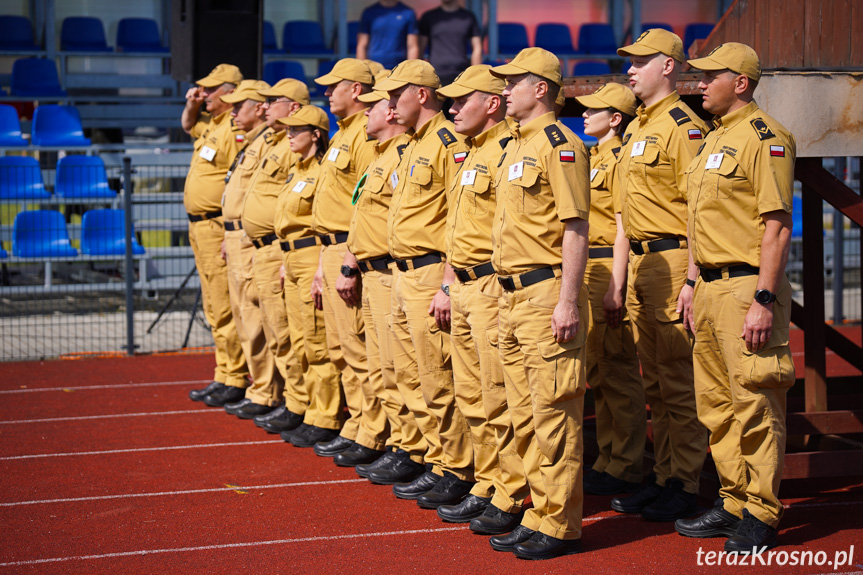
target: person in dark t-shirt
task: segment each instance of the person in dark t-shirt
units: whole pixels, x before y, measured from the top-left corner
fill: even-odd
[[[386,68],[393,68],[400,62],[406,59],[418,59],[420,52],[418,48],[416,14],[411,8],[397,0],[381,0],[363,10],[359,25],[356,54],[357,59],[370,59],[380,63]]]
[[[437,72],[443,85],[451,83],[459,73],[471,65],[482,64],[481,31],[474,14],[458,5],[458,0],[442,0],[440,7],[424,12],[419,22],[419,49],[421,55],[429,48],[429,61]]]

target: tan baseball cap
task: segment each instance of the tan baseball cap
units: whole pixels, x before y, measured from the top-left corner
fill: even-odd
[[[423,60],[405,60],[398,64],[391,72],[387,78],[376,84],[375,88],[384,91],[393,91],[410,84],[438,89],[440,86],[440,80],[433,66],[429,63]]]
[[[306,105],[310,103],[309,91],[306,85],[301,81],[291,78],[286,78],[281,80],[276,84],[270,88],[259,90],[259,94],[264,97],[286,97],[301,104]]]
[[[501,95],[506,84],[502,79],[490,73],[491,66],[487,65],[473,65],[466,69],[456,77],[452,83],[438,90],[439,95],[450,98],[457,98],[468,95],[476,91],[484,92],[492,94]]]
[[[368,66],[372,73],[376,79],[380,71],[384,69],[384,66],[380,63],[376,61],[368,59],[362,60]]]
[[[237,66],[226,64],[219,64],[205,77],[197,81],[196,84],[206,88],[217,87],[225,83],[239,84],[243,79],[242,74]]]
[[[637,107],[636,102],[636,98],[632,90],[622,84],[612,83],[608,83],[601,86],[590,95],[575,97],[579,103],[588,108],[599,109],[613,108],[629,116],[635,116]]]
[[[319,128],[325,132],[329,132],[329,120],[328,116],[324,110],[316,106],[310,105],[305,105],[288,117],[280,118],[276,121],[289,126],[311,126]]]
[[[755,51],[747,45],[735,42],[727,42],[716,47],[705,57],[687,61],[689,65],[700,70],[730,70],[735,73],[744,75],[757,82],[761,76],[761,70],[759,58]]]
[[[383,100],[388,100],[389,96],[388,92],[382,90],[374,89],[373,91],[359,96],[358,100],[365,103],[373,104]],[[376,89],[378,84],[387,78],[391,71],[383,68],[375,75],[375,87]]]
[[[685,61],[682,40],[675,34],[664,29],[658,28],[655,28],[644,31],[635,43],[618,49],[617,54],[621,56],[648,56],[660,53],[664,54],[672,58],[681,63]]]
[[[364,61],[353,58],[345,58],[338,61],[329,73],[314,80],[318,85],[328,86],[336,84],[344,80],[366,84],[370,85],[374,83],[374,76],[368,65]]]
[[[492,74],[501,78],[508,76],[514,76],[526,73],[531,73],[543,77],[561,87],[562,79],[560,61],[556,55],[542,48],[533,47],[521,50],[511,62],[491,69]]]
[[[259,90],[265,90],[270,88],[269,84],[260,80],[243,80],[232,93],[219,97],[224,103],[234,104],[250,100],[261,102],[265,101],[265,97],[259,94]]]
[[[564,106],[565,104],[565,97],[563,89],[561,89],[558,93],[558,94],[555,101],[555,105],[558,106]]]

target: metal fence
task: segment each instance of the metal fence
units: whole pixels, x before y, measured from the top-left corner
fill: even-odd
[[[41,359],[73,355],[195,350],[212,345],[212,338],[200,305],[200,287],[188,238],[188,224],[181,197],[190,157],[187,145],[183,151],[165,150],[97,154],[98,161],[41,151],[38,160],[0,159],[0,361]],[[825,281],[827,318],[855,322],[861,319],[860,229],[825,204]],[[795,289],[795,298],[802,302],[802,237],[795,232],[787,271]],[[824,163],[859,194],[859,160],[827,159]]]

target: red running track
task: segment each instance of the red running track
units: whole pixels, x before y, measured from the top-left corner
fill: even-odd
[[[609,511],[609,497],[587,496],[584,508],[584,553],[544,562],[527,562],[491,550],[485,537],[474,535],[463,525],[443,524],[433,511],[420,510],[415,503],[396,499],[388,487],[372,485],[307,449],[296,449],[249,423],[186,399],[188,390],[205,384],[212,372],[212,357],[195,355],[0,364],[0,396],[4,405],[0,419],[0,522],[0,573],[120,573],[127,574],[178,573],[522,573],[725,573],[735,568],[698,566],[698,551],[721,550],[722,539],[695,540],[677,536],[670,524],[656,524]],[[752,573],[808,573],[859,572],[863,567],[863,479],[835,482],[800,481],[783,484],[783,500],[788,507],[780,535],[781,551],[824,551],[827,561],[856,545],[851,565],[736,567]]]

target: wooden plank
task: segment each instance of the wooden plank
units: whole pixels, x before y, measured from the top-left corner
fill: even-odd
[[[863,411],[843,410],[845,411],[832,411],[801,413],[788,413],[786,419],[787,435],[814,435],[837,434],[848,434],[863,433]]]
[[[856,63],[863,62],[863,0],[854,0],[851,4],[851,12],[849,20],[850,24],[850,48],[849,61]]]
[[[832,350],[837,355],[857,369],[863,372],[863,350],[848,338],[829,325],[825,325],[825,341],[826,347]],[[805,327],[806,317],[808,307],[803,306],[792,300],[791,319],[792,323],[801,327]]]
[[[804,49],[803,62],[803,66],[808,68],[812,67],[816,67],[820,64],[821,50],[820,52],[821,34],[821,0],[804,0],[804,4],[803,8],[805,21],[803,45]]]
[[[803,183],[803,264],[806,271],[803,278],[804,301],[806,302],[806,312],[804,321],[805,403],[805,411],[827,411],[826,379],[825,316],[824,289],[823,238],[822,199],[815,188]]]
[[[832,174],[823,168],[820,158],[799,158],[796,163],[795,178],[815,189],[822,198],[859,226],[863,226],[863,197],[854,192]]]
[[[863,451],[843,450],[844,451],[820,452],[809,452],[786,454],[784,462],[783,480],[826,477],[858,476],[863,466]]]

